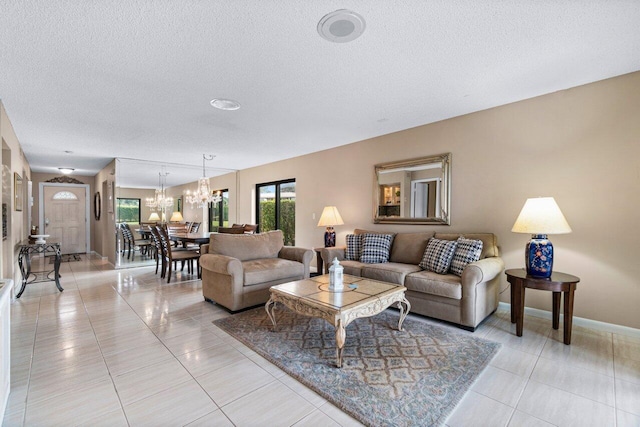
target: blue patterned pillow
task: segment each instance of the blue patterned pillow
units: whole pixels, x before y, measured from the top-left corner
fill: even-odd
[[[440,240],[440,239],[431,238],[429,240],[424,254],[422,260],[419,265],[420,268],[440,274],[446,274],[448,271],[457,245],[457,241]]]
[[[384,263],[388,262],[392,239],[393,239],[393,235],[387,234],[370,234],[368,233],[363,235],[362,240],[362,251],[360,259],[361,263]]]
[[[450,266],[450,272],[460,277],[466,265],[472,262],[478,261],[482,252],[483,244],[482,240],[473,240],[460,237],[457,241],[457,245]]]
[[[346,237],[346,243],[345,258],[346,260],[359,261],[361,257],[362,249],[362,239],[363,235],[349,234]]]

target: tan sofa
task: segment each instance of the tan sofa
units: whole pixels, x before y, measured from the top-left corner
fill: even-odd
[[[274,285],[310,277],[310,265],[314,252],[309,249],[284,246],[283,231],[277,230],[259,234],[211,234],[209,245],[202,245],[200,263],[202,270],[202,289],[205,301],[213,301],[231,311],[235,311],[265,303],[269,298],[269,288]]]
[[[324,248],[321,253],[325,266],[329,266],[336,256],[347,274],[404,285],[407,289],[406,296],[411,304],[411,312],[457,324],[462,328],[473,331],[483,320],[497,309],[499,300],[499,283],[504,264],[498,253],[497,240],[493,233],[470,233],[466,234],[450,233],[387,233],[366,231],[356,229],[353,234],[373,233],[394,235],[388,263],[366,264],[356,261],[345,260],[345,247]],[[418,266],[424,254],[428,240],[432,237],[443,240],[456,240],[460,236],[484,241],[480,260],[467,265],[460,277],[453,274],[439,274],[423,270]]]

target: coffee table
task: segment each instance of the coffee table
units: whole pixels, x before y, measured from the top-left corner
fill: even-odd
[[[402,331],[402,324],[410,310],[411,306],[405,297],[406,287],[394,284],[344,274],[344,289],[340,291],[329,291],[329,274],[302,280],[296,281],[270,287],[271,297],[265,305],[265,309],[273,324],[274,330],[277,328],[275,310],[277,303],[281,303],[293,311],[302,315],[324,319],[335,327],[336,333],[336,363],[338,368],[342,367],[342,360],[343,350],[346,338],[346,328],[354,319],[377,315],[396,302],[400,313],[398,330]]]

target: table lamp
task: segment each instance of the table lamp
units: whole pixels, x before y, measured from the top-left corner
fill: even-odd
[[[160,221],[160,217],[159,217],[158,213],[154,212],[152,212],[148,220],[150,222],[155,222]]]
[[[174,213],[173,211],[171,218],[170,217],[170,222],[183,222],[184,220],[183,216],[182,216],[181,212],[177,211],[175,211]]]
[[[326,206],[323,210],[322,214],[317,226],[326,226],[326,231],[324,235],[324,241],[325,247],[334,247],[335,243],[336,235],[333,226],[336,225],[343,225],[344,223],[336,207],[334,206]]]
[[[572,231],[560,209],[553,197],[528,198],[513,227],[512,232],[532,234],[531,239],[527,244],[525,250],[525,257],[527,274],[535,278],[548,278],[552,275],[553,259],[553,247],[546,235],[551,234],[566,234]]]

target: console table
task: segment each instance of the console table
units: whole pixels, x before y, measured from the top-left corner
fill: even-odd
[[[550,278],[535,278],[527,275],[525,269],[511,269],[504,271],[511,286],[511,323],[516,323],[516,334],[520,337],[523,333],[523,325],[525,293],[526,288],[549,291],[553,292],[553,329],[559,329],[559,315],[561,295],[564,294],[564,323],[563,321],[564,344],[569,345],[571,341],[571,337],[574,297],[576,286],[580,279],[573,275],[557,272],[553,272]]]
[[[25,289],[27,284],[51,281],[55,282],[56,286],[60,292],[64,291],[59,282],[60,275],[59,272],[61,261],[61,257],[60,242],[52,240],[42,243],[36,243],[28,240],[25,240],[19,243],[19,251],[18,262],[22,277],[21,288],[15,298],[20,298]],[[51,255],[55,256],[53,270],[35,271],[31,271],[31,256],[35,254]]]

